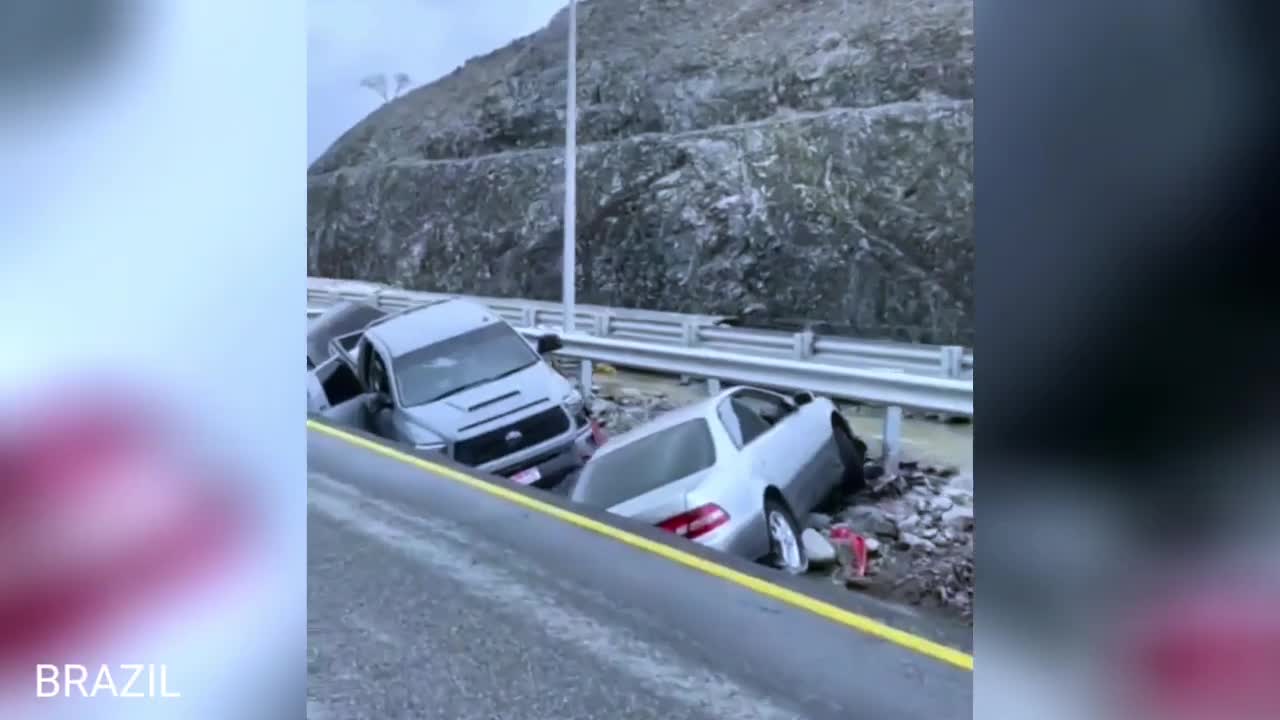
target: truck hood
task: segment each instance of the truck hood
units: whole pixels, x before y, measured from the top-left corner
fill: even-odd
[[[502,424],[562,402],[572,391],[571,385],[544,362],[538,362],[517,373],[488,384],[469,389],[427,405],[404,408],[406,419],[423,430],[450,442],[492,429],[489,423]]]

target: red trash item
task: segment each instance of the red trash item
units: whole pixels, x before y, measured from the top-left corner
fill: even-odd
[[[832,528],[830,535],[830,542],[837,544],[849,544],[854,557],[855,563],[853,570],[858,577],[865,577],[867,572],[869,558],[865,540],[862,536],[855,533],[846,526],[837,526]]]
[[[866,576],[868,565],[868,555],[865,540],[861,535],[854,534],[853,537],[853,546],[856,563],[856,568],[857,576],[862,577]]]

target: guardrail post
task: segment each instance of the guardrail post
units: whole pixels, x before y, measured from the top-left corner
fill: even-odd
[[[602,312],[593,317],[593,331],[596,336],[601,337],[607,337],[611,329],[611,315],[607,312]]]
[[[682,337],[685,347],[692,347],[697,344],[698,336],[698,329],[696,323],[692,322],[685,322],[682,326]]]
[[[793,336],[793,351],[796,359],[805,360],[812,357],[815,337],[813,332],[809,330],[801,331]]]
[[[707,378],[706,383],[707,391],[709,396],[713,396],[717,394],[721,391],[721,384],[718,378]]]
[[[579,375],[580,393],[585,403],[589,406],[592,400],[593,392],[593,365],[592,361],[583,359],[580,363],[579,368]]]
[[[534,327],[536,324],[536,308],[530,306],[526,306],[521,309],[522,322],[524,327]]]
[[[942,346],[940,358],[942,375],[948,378],[958,378],[962,377],[964,348],[960,346]]]
[[[888,406],[885,412],[882,441],[883,456],[882,460],[886,474],[896,474],[898,470],[898,464],[900,459],[901,443],[901,427],[903,412],[901,406]]]

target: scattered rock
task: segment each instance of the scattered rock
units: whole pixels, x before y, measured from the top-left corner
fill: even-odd
[[[813,528],[806,528],[802,534],[801,540],[810,563],[817,565],[828,565],[836,561],[836,549],[823,535]]]
[[[908,532],[902,532],[895,546],[899,549],[915,551],[927,553],[931,553],[936,550],[936,546],[928,540]]]
[[[929,490],[934,494],[942,494],[949,484],[947,480],[939,476],[929,476],[927,480]]]
[[[865,536],[880,535],[895,537],[897,533],[897,527],[891,518],[880,508],[869,505],[861,505],[852,507],[845,511],[843,518],[856,532]]]
[[[920,526],[922,519],[918,513],[914,513],[897,522],[897,528],[900,535],[906,533],[910,533],[916,530]]]
[[[674,405],[661,396],[644,394],[632,388],[610,388],[607,393],[611,392],[616,399],[612,400],[605,397],[596,397],[591,404],[592,415],[613,435],[622,434],[674,408]]]
[[[936,497],[929,501],[928,506],[930,511],[940,513],[950,510],[955,504],[949,497],[941,496],[940,497]]]
[[[871,491],[872,497],[876,498],[901,496],[907,491],[908,487],[904,477],[897,475],[884,475],[872,484]]]
[[[833,519],[830,515],[818,512],[811,512],[808,518],[808,527],[821,531],[829,529],[832,525]]]
[[[944,495],[950,499],[957,505],[972,506],[973,496],[972,492],[961,488],[950,487],[944,490]]]
[[[942,514],[941,521],[945,526],[954,531],[971,531],[974,527],[974,513],[972,508],[964,507],[955,507]]]
[[[865,537],[864,540],[868,555],[879,555],[881,548],[881,542],[877,539],[873,537]]]

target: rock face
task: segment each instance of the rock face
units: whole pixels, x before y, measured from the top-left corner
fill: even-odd
[[[759,304],[771,315],[825,320],[871,337],[973,344],[972,140],[973,38],[972,3],[955,0],[590,0],[579,4],[578,294],[581,302],[730,315]],[[422,289],[545,299],[559,298],[563,192],[566,12],[543,29],[380,108],[342,137],[308,171],[309,272],[314,275],[367,279]]]

